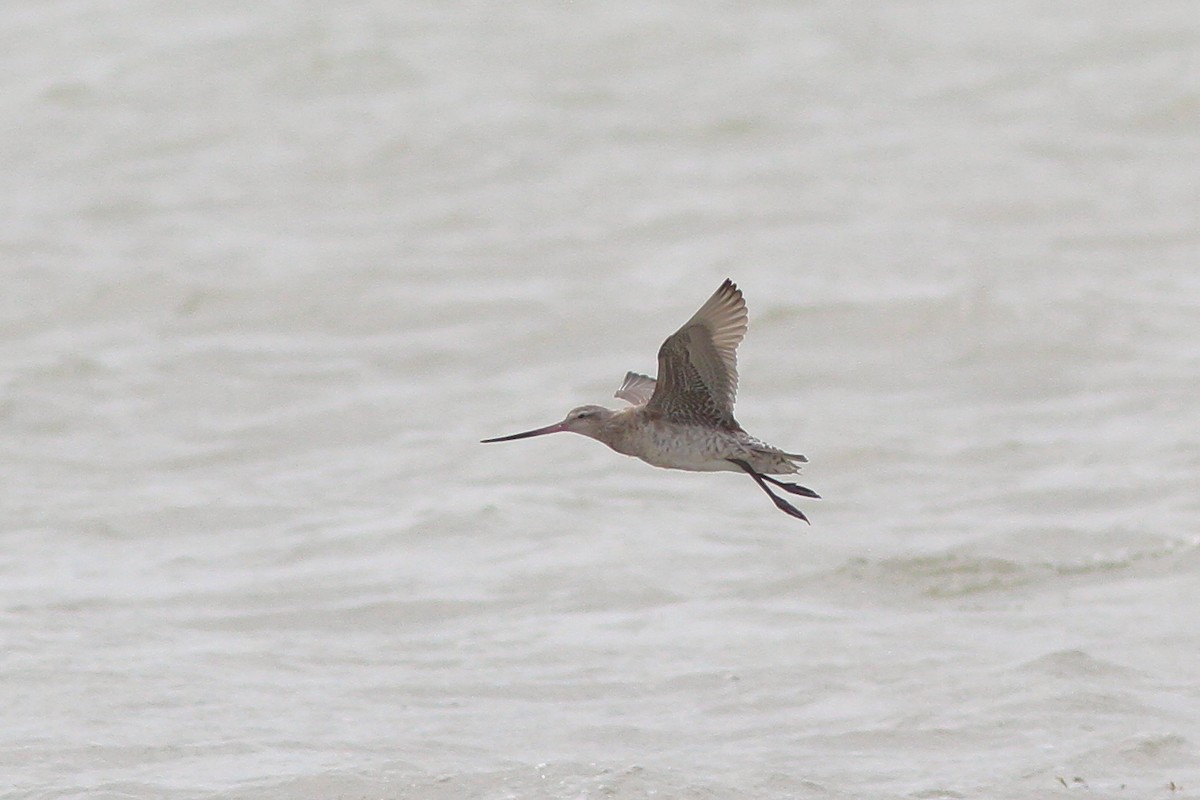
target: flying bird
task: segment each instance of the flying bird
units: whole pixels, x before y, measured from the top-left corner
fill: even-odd
[[[803,455],[785,452],[748,434],[732,415],[738,380],[736,349],[746,334],[748,317],[742,291],[728,278],[707,301],[681,328],[664,341],[658,352],[658,379],[630,371],[614,396],[631,404],[617,411],[592,404],[572,409],[561,422],[516,434],[481,440],[485,443],[508,441],[559,432],[574,432],[598,440],[617,452],[638,458],[656,467],[702,472],[727,471],[746,472],[783,512],[809,523],[804,513],[770,490],[768,483],[791,494],[818,499],[820,495],[806,487],[778,480],[771,475],[794,474],[807,459]]]

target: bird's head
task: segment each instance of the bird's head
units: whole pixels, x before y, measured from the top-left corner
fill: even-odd
[[[564,430],[577,433],[594,438],[606,422],[613,416],[615,412],[607,408],[596,405],[584,405],[571,410],[560,424]]]

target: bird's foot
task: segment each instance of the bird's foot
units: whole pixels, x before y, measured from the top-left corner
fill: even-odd
[[[804,513],[781,498],[773,494],[768,493],[771,497],[776,507],[785,513],[811,524],[811,523]]]
[[[811,524],[803,512],[793,506],[782,498],[771,492],[766,482],[767,481],[780,486],[788,491],[793,491],[787,486],[793,486],[797,489],[804,489],[794,484],[784,484],[774,479],[757,472],[746,461],[732,458],[728,460],[747,473],[770,498],[777,508],[787,514]],[[812,490],[804,490],[809,493]]]
[[[793,483],[783,482],[766,475],[762,475],[763,478],[772,484],[792,494],[803,496],[815,499],[821,499],[819,494],[809,488]]]

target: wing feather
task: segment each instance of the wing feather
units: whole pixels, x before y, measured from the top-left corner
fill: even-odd
[[[649,401],[655,390],[656,380],[648,376],[632,372],[628,372],[621,387],[615,392],[614,397],[625,400],[635,406],[640,406],[645,404]]]
[[[680,329],[665,340],[658,354],[659,368],[657,384],[646,408],[678,422],[714,425],[730,429],[740,429],[733,415],[738,380],[736,350],[747,330],[748,315],[742,293],[732,281],[727,279],[700,309]]]

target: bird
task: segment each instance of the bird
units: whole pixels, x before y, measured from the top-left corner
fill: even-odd
[[[728,278],[686,323],[662,343],[657,355],[657,378],[630,371],[614,395],[630,405],[616,410],[597,405],[582,405],[571,410],[561,422],[519,433],[481,440],[485,443],[505,442],[561,432],[573,432],[599,441],[619,453],[637,458],[655,467],[700,472],[734,471],[747,473],[782,512],[811,524],[803,512],[772,491],[769,484],[791,494],[816,499],[821,496],[809,488],[770,477],[797,473],[807,460],[804,455],[786,452],[749,435],[735,419],[733,409],[738,383],[737,350],[748,328],[748,314],[743,294],[733,281]]]

